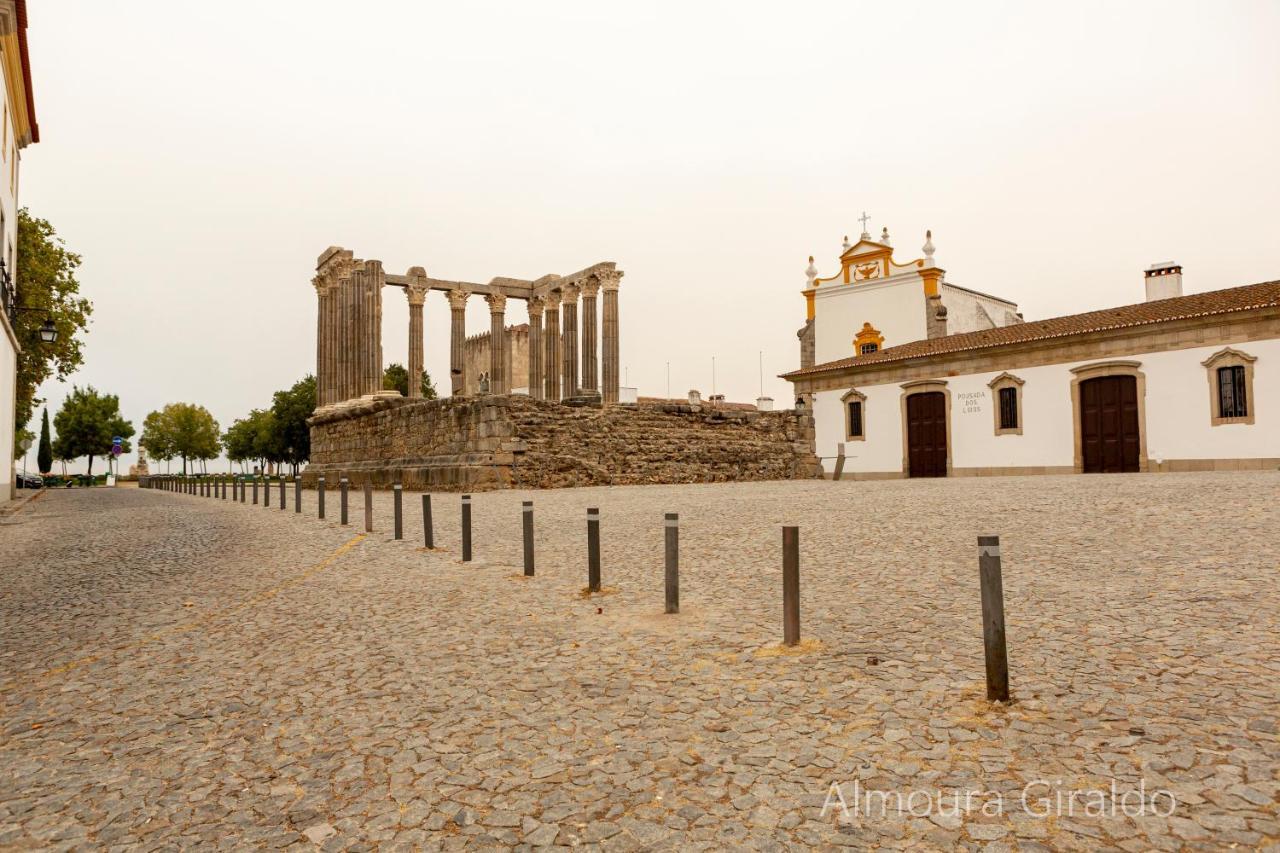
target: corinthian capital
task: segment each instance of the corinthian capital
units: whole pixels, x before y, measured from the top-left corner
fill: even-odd
[[[545,297],[545,307],[549,310],[558,310],[562,300],[561,292],[555,291],[548,291]]]
[[[602,270],[595,274],[604,290],[607,291],[617,291],[619,287],[620,281],[624,273],[618,270]]]
[[[562,294],[564,301],[573,302],[577,300],[581,291],[581,287],[576,283],[567,283],[562,286]]]
[[[597,276],[593,275],[585,279],[581,284],[581,291],[584,298],[595,298],[600,290],[600,282]]]
[[[321,295],[336,288],[341,279],[350,278],[351,273],[354,263],[352,251],[335,246],[329,248],[319,256],[315,275],[311,281],[317,292]]]
[[[452,310],[465,310],[467,300],[470,295],[469,291],[461,290],[449,290],[446,293],[450,306]]]
[[[545,298],[538,296],[531,296],[527,301],[528,314],[531,320],[541,318],[545,307]]]
[[[417,266],[408,269],[405,276],[407,281],[406,288],[406,297],[410,305],[423,305],[429,289],[426,272],[423,267]]]
[[[489,306],[491,314],[500,314],[505,312],[505,308],[507,297],[502,294],[494,293],[485,296],[485,300]]]

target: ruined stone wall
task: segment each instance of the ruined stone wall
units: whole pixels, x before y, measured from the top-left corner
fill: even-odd
[[[576,407],[514,395],[428,401],[389,397],[313,419],[311,461],[303,476],[310,484],[322,473],[330,484],[340,475],[386,487],[399,479],[408,489],[479,490],[501,488],[544,488],[614,484],[689,483],[814,478],[820,473],[813,451],[813,421],[809,413],[728,411],[671,403],[638,406]]]
[[[464,394],[470,396],[478,395],[481,376],[491,372],[491,333],[485,332],[467,337],[464,343]],[[512,388],[524,388],[528,383],[528,323],[507,327],[506,371]]]

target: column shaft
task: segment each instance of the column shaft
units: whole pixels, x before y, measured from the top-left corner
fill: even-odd
[[[448,295],[451,311],[450,366],[451,396],[463,396],[465,389],[465,305],[468,294],[464,291],[449,291]]]
[[[598,329],[597,324],[597,293],[600,285],[594,279],[584,284],[582,291],[582,337],[581,341],[582,385],[587,392],[592,393],[599,391],[597,348]]]
[[[530,396],[536,399],[543,399],[545,395],[543,372],[543,343],[542,328],[544,305],[541,297],[531,297],[528,301],[529,330],[528,345],[528,387]]]
[[[579,387],[578,364],[578,342],[577,303],[579,288],[575,285],[567,285],[564,289],[564,300],[562,306],[563,318],[562,371],[563,397],[575,396]]]
[[[408,388],[408,397],[415,398],[422,396],[421,385],[421,376],[423,369],[424,355],[423,322],[423,306],[421,302],[410,302],[409,311]]]
[[[603,382],[602,397],[604,403],[617,403],[619,395],[619,332],[618,309],[618,281],[622,274],[615,272],[613,277],[604,282],[602,353]]]
[[[558,292],[548,295],[545,317],[544,332],[544,357],[543,368],[545,383],[545,399],[553,401],[561,400],[560,389],[560,298]]]
[[[505,323],[505,309],[506,297],[498,294],[491,294],[485,298],[490,307],[491,319],[490,344],[490,393],[497,395],[509,394],[509,385],[507,379],[507,339]]]

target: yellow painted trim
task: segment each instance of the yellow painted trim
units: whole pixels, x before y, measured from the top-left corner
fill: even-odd
[[[13,133],[18,147],[25,147],[31,140],[30,116],[28,115],[19,41],[16,31],[0,36],[0,54],[2,54],[8,99],[13,120]]]
[[[806,300],[806,319],[811,320],[815,319],[815,290],[811,289],[804,291],[804,293]]]

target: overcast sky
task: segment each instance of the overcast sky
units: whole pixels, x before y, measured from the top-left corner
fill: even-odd
[[[205,404],[224,427],[314,369],[315,294],[309,282],[320,250],[337,243],[398,273],[415,264],[442,278],[485,281],[496,275],[534,278],[612,259],[626,272],[620,295],[623,381],[650,395],[672,394],[711,389],[714,355],[717,390],[738,401],[760,393],[758,353],[763,352],[765,393],[784,403],[790,391],[775,375],[797,366],[807,255],[828,275],[864,208],[875,233],[888,226],[900,260],[915,257],[929,227],[949,281],[1014,299],[1029,320],[1142,300],[1142,268],[1159,259],[1183,263],[1188,293],[1279,278],[1280,2],[1021,3],[471,2],[118,2],[47,0],[30,4],[29,40],[41,141],[23,153],[20,202],[49,220],[84,261],[79,280],[96,308],[77,382],[115,393],[138,430],[146,413],[174,400]],[[427,303],[427,369],[447,389],[448,309],[437,293]],[[388,288],[384,302],[384,361],[406,361],[407,311],[401,290]],[[469,333],[488,330],[487,308],[477,297],[468,312]],[[72,383],[44,385],[52,416]]]

